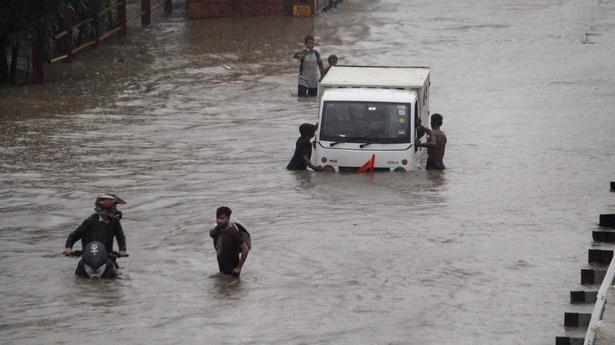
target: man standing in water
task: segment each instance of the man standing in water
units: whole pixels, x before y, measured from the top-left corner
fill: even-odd
[[[441,115],[436,113],[431,116],[431,130],[421,125],[419,125],[428,135],[427,142],[423,143],[417,142],[417,147],[426,147],[428,150],[428,158],[426,166],[426,170],[444,170],[445,166],[443,162],[443,158],[445,151],[445,147],[447,142],[447,138],[444,132],[439,129],[443,123],[443,119]]]
[[[298,97],[304,97],[308,96],[311,97],[317,96],[319,75],[323,75],[324,67],[320,57],[320,53],[314,49],[314,37],[307,35],[304,40],[306,49],[303,50],[294,54],[293,58],[299,60],[300,64],[298,86]]]
[[[210,231],[210,235],[213,239],[215,248],[217,253],[217,258],[219,269],[221,273],[235,276],[239,276],[243,266],[248,256],[249,248],[240,231],[235,224],[230,221],[230,217],[232,212],[228,207],[224,206],[218,208],[216,212],[216,227]]]

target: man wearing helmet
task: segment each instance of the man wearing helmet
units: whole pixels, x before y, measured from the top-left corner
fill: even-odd
[[[83,249],[89,243],[93,241],[99,241],[104,245],[107,252],[111,253],[113,250],[113,238],[115,237],[117,241],[119,249],[119,254],[121,257],[128,256],[126,249],[126,239],[120,221],[122,214],[116,207],[117,204],[126,204],[125,201],[113,194],[107,194],[97,197],[95,203],[95,213],[88,218],[75,230],[68,236],[63,254],[70,257],[73,253],[72,248],[75,242],[81,239]]]

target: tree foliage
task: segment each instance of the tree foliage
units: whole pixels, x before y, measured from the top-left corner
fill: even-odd
[[[63,8],[70,5],[75,11],[75,20],[91,17],[110,4],[113,0],[0,0],[0,84],[7,82],[15,83],[15,72],[19,49],[25,41],[29,40],[35,35],[47,42],[51,40],[54,33],[59,30]],[[11,58],[10,70],[9,70],[7,54],[10,50]]]

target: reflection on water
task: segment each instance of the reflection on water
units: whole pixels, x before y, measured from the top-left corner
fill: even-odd
[[[296,178],[298,186],[302,189],[308,191],[312,189],[316,186],[314,182],[314,178],[315,176],[314,172],[310,171],[289,171],[290,175],[291,174]]]
[[[72,290],[74,293],[85,300],[94,302],[88,306],[92,307],[113,307],[125,303],[126,301],[123,294],[122,283],[118,283],[116,280],[96,279],[81,279],[78,277],[74,277],[74,279],[68,279],[65,285],[66,291]]]
[[[232,299],[240,299],[246,296],[247,291],[243,289],[242,284],[242,280],[238,277],[231,276],[222,274],[217,274],[209,277],[212,281],[213,285],[210,290],[213,297],[218,298],[225,300]]]
[[[610,204],[607,189],[614,170],[612,125],[613,53],[614,4],[609,2],[438,1],[423,2],[354,0],[316,18],[272,18],[185,20],[181,8],[144,30],[134,27],[126,41],[118,40],[82,54],[73,64],[49,67],[49,74],[70,70],[71,80],[0,92],[0,280],[0,335],[6,344],[63,344],[85,336],[93,342],[212,344],[487,344],[550,343],[562,330],[561,317],[568,304],[569,291],[576,285],[597,211]],[[337,174],[285,171],[302,122],[316,122],[317,101],[295,98],[298,65],[291,57],[309,33],[315,34],[323,56],[338,54],[341,64],[388,65],[428,65],[432,67],[431,110],[443,114],[448,141],[445,172]],[[122,278],[111,281],[75,279],[76,260],[60,257],[67,234],[92,212],[95,195],[112,191],[128,201],[122,222],[131,256],[122,261]],[[254,245],[239,279],[218,276],[215,253],[208,232],[220,205],[228,205],[248,226]],[[597,32],[590,45],[580,42],[584,32]]]
[[[431,170],[426,172],[425,176],[429,179],[429,180],[433,182],[433,187],[440,187],[445,185],[447,181],[446,176],[446,172],[444,171],[437,171]]]

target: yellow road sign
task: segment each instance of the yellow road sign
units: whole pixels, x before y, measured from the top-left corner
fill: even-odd
[[[312,7],[309,5],[294,5],[293,8],[293,16],[311,16],[312,14]]]

